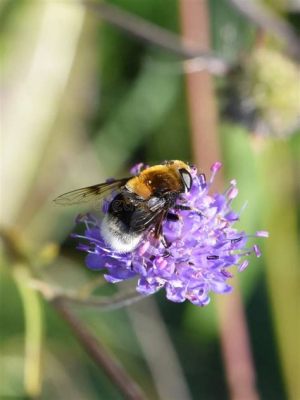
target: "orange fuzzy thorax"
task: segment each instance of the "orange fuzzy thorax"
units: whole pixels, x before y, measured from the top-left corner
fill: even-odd
[[[137,176],[131,179],[127,182],[126,187],[128,190],[135,193],[144,199],[147,199],[153,195],[158,192],[170,192],[179,193],[184,192],[183,184],[180,176],[179,169],[185,169],[188,171],[190,170],[189,166],[183,162],[178,160],[176,160],[168,164],[156,165],[145,169]]]

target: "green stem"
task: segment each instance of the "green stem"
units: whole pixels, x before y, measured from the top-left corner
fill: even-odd
[[[51,285],[43,281],[36,279],[31,279],[30,284],[31,288],[35,289],[41,293],[48,301],[53,301],[58,299],[62,300],[67,303],[71,303],[79,305],[89,306],[96,307],[101,311],[110,311],[122,308],[130,305],[147,297],[148,296],[138,293],[135,289],[122,293],[118,293],[112,296],[105,297],[95,296],[82,297],[81,293],[75,292],[68,292],[60,288]]]
[[[265,244],[265,253],[267,281],[278,345],[288,397],[295,400],[300,398],[299,370],[300,364],[299,329],[298,330],[300,291],[299,250],[299,239],[297,235],[296,216],[296,205],[293,192],[294,183],[293,178],[293,167],[291,155],[288,144],[283,142],[268,143],[259,159],[264,190],[264,222],[263,226],[270,232],[270,237]],[[274,167],[279,164],[280,159],[280,165],[274,173]]]
[[[41,389],[41,355],[43,331],[42,328],[42,311],[39,294],[28,286],[28,282],[30,278],[30,273],[24,265],[20,264],[15,267],[14,276],[22,301],[24,311],[25,327],[25,354],[24,377],[24,383],[26,394],[32,398],[36,398],[40,395]]]

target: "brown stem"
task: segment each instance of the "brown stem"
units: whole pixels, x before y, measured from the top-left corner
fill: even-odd
[[[237,280],[235,280],[234,290],[229,296],[225,296],[217,299],[217,307],[220,333],[223,357],[226,368],[227,383],[229,388],[230,396],[232,400],[258,400],[259,398],[255,385],[255,373],[247,329],[247,324]]]
[[[221,337],[222,351],[231,400],[257,400],[258,396],[255,387],[255,378],[245,317],[243,307],[239,293],[237,283],[234,295],[223,297],[217,303],[219,318],[219,326]],[[213,162],[220,160],[220,152],[217,128],[217,111],[212,78],[207,71],[187,75],[186,79],[187,85],[187,93],[195,161],[200,169],[208,170]],[[199,50],[209,51],[210,46],[208,5],[206,0],[180,0],[180,8],[183,37],[197,43]],[[218,173],[216,187],[221,190],[224,186],[223,177]]]
[[[199,168],[205,172],[209,171],[211,166],[215,161],[220,160],[220,151],[218,142],[217,121],[217,115],[212,77],[207,71],[201,71],[186,75],[187,94],[187,98],[189,109],[189,116],[192,134],[192,145],[194,159]],[[180,0],[180,6],[183,40],[190,40],[196,43],[199,51],[206,51],[210,48],[209,37],[209,25],[208,13],[205,1],[185,0]],[[216,175],[216,185],[220,187],[222,182],[221,174]]]
[[[124,396],[127,400],[146,400],[146,397],[139,386],[137,384],[127,373],[113,355],[108,352],[108,351],[99,340],[100,339],[94,337],[89,331],[68,307],[64,299],[60,298],[56,298],[51,303],[59,314],[70,327],[74,335],[80,343],[81,345],[97,365],[103,369],[107,375]]]

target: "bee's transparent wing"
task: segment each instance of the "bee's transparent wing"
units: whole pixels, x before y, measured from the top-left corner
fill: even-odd
[[[54,199],[54,203],[59,205],[66,206],[87,203],[92,201],[99,200],[104,197],[108,195],[111,191],[117,190],[124,186],[130,178],[123,178],[123,179],[111,181],[112,182],[106,182],[87,187],[82,188],[65,193],[61,195]]]
[[[154,225],[161,215],[162,216],[165,212],[165,200],[162,198],[158,198],[154,197],[149,200],[141,203],[137,206],[135,211],[132,216],[130,223],[131,228],[136,232],[142,232],[152,225]]]

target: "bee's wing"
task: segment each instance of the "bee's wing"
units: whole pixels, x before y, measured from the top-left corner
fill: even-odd
[[[99,200],[114,190],[120,189],[121,187],[125,185],[130,178],[124,178],[119,180],[115,180],[111,182],[106,182],[83,188],[82,188],[65,193],[57,197],[54,201],[56,204],[65,206],[78,204],[85,203],[98,199]]]
[[[143,202],[137,206],[135,211],[132,216],[130,223],[132,230],[137,233],[145,231],[147,228],[156,223],[160,216],[166,212],[165,205],[165,200],[158,198],[153,198],[149,201]]]

